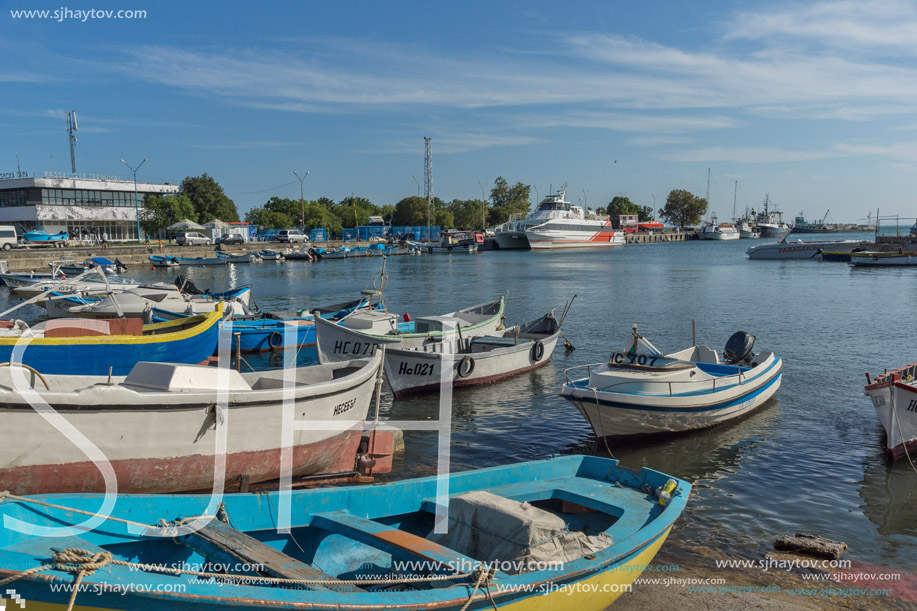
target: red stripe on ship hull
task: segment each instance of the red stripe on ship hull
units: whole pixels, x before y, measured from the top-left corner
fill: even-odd
[[[111,462],[118,484],[118,493],[164,493],[213,489],[214,456],[196,455],[176,458],[132,459]],[[17,495],[49,493],[105,493],[105,485],[101,474],[92,461],[55,465],[41,465],[17,467],[0,470],[0,490],[8,490]],[[354,429],[323,441],[293,448],[293,476],[338,473],[352,471],[362,432]],[[277,479],[280,475],[280,448],[262,451],[234,453],[226,456],[226,481],[237,481],[240,475],[248,475],[251,483]]]

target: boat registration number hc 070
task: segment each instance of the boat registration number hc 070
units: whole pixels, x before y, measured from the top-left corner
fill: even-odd
[[[622,352],[612,352],[609,360],[609,364],[624,364],[653,366],[659,357],[654,355],[634,354],[629,354]]]

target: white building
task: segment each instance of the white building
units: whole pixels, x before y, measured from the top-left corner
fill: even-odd
[[[71,239],[78,240],[91,234],[101,235],[105,231],[110,241],[137,241],[138,210],[150,194],[169,195],[178,194],[178,185],[137,183],[135,201],[135,182],[116,177],[88,176],[72,177],[68,174],[47,173],[42,177],[31,177],[24,173],[0,174],[0,224],[16,225],[20,232],[39,229],[52,233],[67,231]]]

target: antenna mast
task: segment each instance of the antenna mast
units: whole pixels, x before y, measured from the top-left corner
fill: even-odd
[[[428,241],[432,241],[431,224],[431,212],[433,204],[433,172],[431,146],[431,142],[432,138],[428,137],[424,137],[425,145],[425,168],[424,181],[425,195],[428,206],[428,216],[427,237]]]
[[[68,129],[71,164],[71,177],[75,177],[76,173],[75,158],[75,144],[77,139],[74,135],[74,131],[78,131],[75,110],[67,111],[67,121]]]

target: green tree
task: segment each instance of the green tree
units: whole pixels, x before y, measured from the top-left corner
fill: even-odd
[[[492,225],[502,224],[513,214],[527,215],[529,210],[530,186],[518,182],[512,186],[501,176],[495,179],[490,198],[492,203],[488,216],[488,223]]]
[[[415,226],[427,224],[427,203],[424,198],[416,196],[409,196],[399,201],[395,206],[392,219],[392,224],[396,226]]]
[[[269,210],[263,207],[254,207],[245,214],[245,219],[249,224],[259,226],[265,229],[283,229],[291,227],[293,224],[292,220],[288,214]]]
[[[659,216],[677,227],[696,225],[707,211],[707,200],[696,196],[685,190],[672,190],[667,197],[665,207],[659,210]]]
[[[147,197],[140,212],[140,219],[144,230],[147,234],[158,235],[167,227],[175,223],[186,219],[193,221],[197,221],[197,215],[191,200],[184,195],[164,196],[154,194]]]
[[[239,221],[239,216],[235,204],[224,192],[221,186],[209,174],[205,173],[197,177],[186,177],[181,184],[181,194],[189,198],[197,212],[198,222],[205,223],[215,219],[226,221]]]
[[[304,226],[306,230],[310,230],[318,228],[324,228],[332,235],[342,232],[342,226],[338,217],[324,205],[318,201],[311,201],[306,203],[305,210],[305,221]]]
[[[630,199],[624,196],[615,196],[606,208],[606,214],[616,220],[619,215],[639,215],[640,211],[640,207],[636,204],[632,203]]]
[[[351,228],[369,224],[369,216],[379,214],[382,210],[373,204],[366,198],[352,196],[343,200],[332,208],[332,211],[340,221],[342,227]]]
[[[453,214],[454,226],[457,229],[477,229],[481,228],[483,221],[482,214],[482,210],[486,210],[486,203],[479,199],[467,200],[460,200],[456,199],[447,205],[447,210]]]
[[[641,206],[639,210],[639,222],[645,222],[653,220],[655,217],[653,208],[649,206]]]
[[[292,225],[300,225],[301,221],[303,205],[298,199],[271,197],[264,205],[264,210],[272,212],[284,214],[291,219]]]

